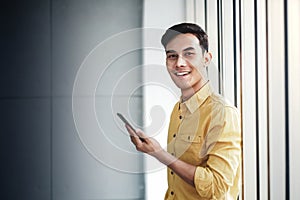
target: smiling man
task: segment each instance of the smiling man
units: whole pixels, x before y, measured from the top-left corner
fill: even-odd
[[[207,76],[207,68],[212,59],[212,55],[208,50],[208,38],[206,33],[198,25],[190,23],[181,23],[173,26],[166,31],[161,40],[166,52],[166,63],[167,69],[173,81],[181,91],[181,98],[175,105],[171,115],[168,134],[168,146],[166,152],[155,139],[147,137],[142,131],[138,131],[134,132],[128,125],[126,127],[131,136],[131,140],[138,150],[153,156],[168,167],[168,189],[164,199],[184,200],[215,199],[237,199],[240,187],[241,147],[241,135],[239,113],[237,109],[224,100],[224,98],[214,92]],[[140,140],[141,136],[145,140]]]

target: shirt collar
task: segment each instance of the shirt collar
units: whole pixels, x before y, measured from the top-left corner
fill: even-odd
[[[207,82],[202,88],[191,97],[183,103],[191,113],[195,112],[203,103],[212,93],[213,91],[213,89],[210,83],[211,82]],[[182,102],[182,99],[181,100]]]

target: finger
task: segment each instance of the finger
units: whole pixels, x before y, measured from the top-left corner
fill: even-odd
[[[137,136],[136,132],[128,125],[126,123],[125,126],[128,132],[131,136]]]
[[[135,136],[130,136],[131,142],[136,146],[138,143],[139,138]]]
[[[130,126],[126,125],[125,126],[130,135],[130,137],[133,144],[134,142],[135,146],[140,145],[141,141],[139,137],[136,133]]]
[[[144,140],[147,144],[149,140],[149,137],[142,131],[138,129],[136,131],[136,135],[141,138],[143,139],[143,142]]]
[[[130,136],[131,140],[131,141],[135,146],[138,151],[141,151],[143,144],[143,143],[139,137],[137,136]]]

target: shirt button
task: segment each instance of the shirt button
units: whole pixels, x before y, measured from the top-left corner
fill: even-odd
[[[172,176],[174,174],[172,170],[171,172]]]
[[[171,195],[174,195],[174,193],[175,192],[171,191]]]
[[[174,156],[174,153],[172,153],[170,154]]]
[[[176,133],[174,133],[173,136],[174,139],[176,137]]]
[[[180,114],[179,119],[182,119],[182,116]]]

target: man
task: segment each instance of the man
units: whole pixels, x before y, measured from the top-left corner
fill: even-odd
[[[126,127],[131,136],[131,140],[136,147],[137,150],[153,156],[168,167],[168,189],[164,199],[192,200],[205,199],[237,199],[239,194],[241,158],[241,135],[239,117],[239,113],[237,109],[226,102],[222,96],[214,93],[207,76],[207,67],[212,59],[212,55],[208,50],[208,44],[207,35],[198,25],[189,23],[181,23],[173,26],[166,31],[161,40],[166,52],[166,63],[167,69],[173,81],[181,91],[181,100],[175,105],[171,115],[168,134],[168,146],[166,152],[155,139],[149,138],[141,131],[134,132],[127,124]]]

